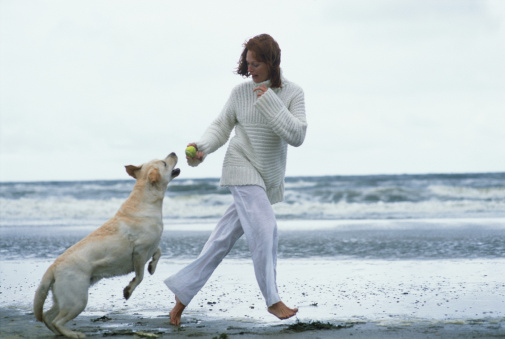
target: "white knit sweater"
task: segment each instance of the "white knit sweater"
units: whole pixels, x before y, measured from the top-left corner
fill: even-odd
[[[236,132],[232,138],[228,147],[223,164],[221,182],[221,186],[248,185],[257,185],[264,188],[271,203],[283,201],[284,191],[284,182],[288,144],[297,147],[303,143],[306,133],[307,124],[305,114],[304,94],[302,89],[297,85],[282,78],[282,88],[270,88],[270,80],[259,84],[249,81],[236,86],[221,113],[206,130],[200,140],[196,142],[198,150],[203,151],[206,157],[227,142],[234,127]],[[269,88],[259,99],[252,89],[262,84]]]

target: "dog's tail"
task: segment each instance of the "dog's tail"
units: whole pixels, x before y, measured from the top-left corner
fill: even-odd
[[[34,315],[38,321],[43,321],[43,309],[44,303],[47,297],[48,293],[54,282],[54,276],[53,267],[51,266],[46,272],[43,277],[36,291],[34,301]]]

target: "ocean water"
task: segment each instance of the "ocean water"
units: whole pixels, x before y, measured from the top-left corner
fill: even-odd
[[[279,258],[369,259],[402,260],[496,258],[505,258],[505,173],[486,173],[480,174],[375,175],[361,176],[292,177],[286,179],[285,201],[274,205],[279,227]],[[12,260],[34,258],[52,259],[114,215],[133,187],[134,180],[112,181],[32,182],[0,182],[0,260]],[[164,202],[163,213],[165,229],[161,244],[164,258],[194,258],[199,252],[216,222],[232,201],[229,191],[219,186],[219,179],[193,179],[177,178],[169,184]],[[245,239],[240,239],[230,254],[229,258],[248,258],[249,252]]]

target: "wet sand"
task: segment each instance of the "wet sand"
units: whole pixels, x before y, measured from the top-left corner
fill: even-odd
[[[105,279],[90,288],[89,302],[85,311],[67,325],[71,329],[84,332],[88,337],[101,337],[130,338],[135,337],[184,338],[188,337],[217,338],[337,338],[490,338],[505,337],[505,279],[503,273],[504,259],[483,260],[384,261],[376,260],[327,260],[306,259],[302,260],[278,260],[278,283],[281,296],[285,303],[300,309],[296,317],[281,322],[268,313],[255,281],[252,265],[249,260],[224,260],[207,284],[187,308],[180,327],[171,327],[168,313],[174,304],[173,296],[163,284],[163,279],[189,263],[183,260],[161,260],[156,274],[147,276],[128,301],[122,300],[122,290],[133,276]],[[33,295],[42,275],[52,260],[0,261],[0,338],[50,338],[55,337],[43,324],[35,321],[32,309]],[[49,308],[51,302],[49,297],[44,308]]]
[[[505,337],[505,327],[504,320],[489,321],[443,322],[405,322],[387,325],[376,322],[319,322],[297,323],[292,321],[285,324],[267,325],[249,321],[240,321],[229,319],[202,319],[186,317],[181,327],[175,327],[170,325],[168,316],[146,317],[134,314],[126,314],[110,313],[104,316],[96,318],[88,315],[82,315],[70,322],[68,327],[83,332],[88,337],[141,338],[186,338],[190,337],[213,338],[313,338],[346,338],[363,339],[400,338],[419,339],[442,338],[446,339],[467,338],[494,338]],[[35,321],[33,313],[24,313],[18,310],[2,308],[0,312],[0,338],[52,338],[57,337],[46,328],[44,324]]]

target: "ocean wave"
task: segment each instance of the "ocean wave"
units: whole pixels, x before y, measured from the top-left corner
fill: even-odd
[[[337,203],[321,203],[317,202],[307,203],[291,203],[293,204],[282,203],[275,205],[274,209],[278,218],[285,219],[303,218],[314,219],[389,219],[422,218],[454,217],[459,216],[475,217],[485,215],[501,217],[505,216],[505,202],[501,201],[497,202],[485,202],[468,200],[456,201],[443,201],[431,200],[433,201],[413,202],[396,202],[386,203],[382,202],[370,203],[350,203],[345,201],[341,201]]]
[[[304,219],[326,220],[331,219],[391,219],[456,217],[460,216],[475,217],[491,216],[496,217],[505,217],[505,201],[478,201],[470,200],[442,201],[434,200],[420,202],[400,202],[352,203],[341,201],[337,203],[327,202],[308,202],[278,203],[273,206],[277,218],[281,220]],[[24,198],[16,200],[0,200],[3,207],[0,212],[0,225],[7,225],[16,224],[21,221],[31,222],[42,221],[60,223],[64,220],[95,221],[104,221],[113,216],[124,201],[117,198],[105,200],[81,200],[73,198],[40,200]],[[192,220],[199,219],[220,218],[232,202],[231,195],[214,195],[212,196],[183,196],[166,198],[163,207],[163,216],[167,219]]]
[[[326,220],[331,219],[381,219],[465,217],[491,218],[505,216],[505,173],[488,174],[358,176],[308,177],[286,178],[285,200],[273,206],[279,220],[308,219]],[[96,181],[0,183],[0,225],[35,223],[82,223],[102,221],[112,217],[130,193],[135,180],[114,181]],[[163,207],[163,217],[175,220],[200,220],[220,218],[232,201],[232,197],[228,189],[219,186],[219,178],[175,180],[169,185]]]
[[[125,200],[118,198],[91,200],[91,199],[82,200],[75,198],[66,197],[58,199],[54,198],[42,199],[25,198],[17,199],[8,199],[0,198],[0,225],[7,225],[13,222],[23,220],[30,222],[41,220],[50,220],[57,224],[63,220],[70,220],[74,219],[79,220],[106,220],[114,215]],[[221,216],[232,202],[232,197],[228,195],[185,195],[174,197],[166,197],[163,206],[163,216],[177,219],[194,218],[200,219],[211,218]]]
[[[435,195],[440,197],[462,199],[490,200],[500,200],[505,199],[505,187],[493,187],[475,188],[471,187],[451,186],[434,185],[427,188]]]

